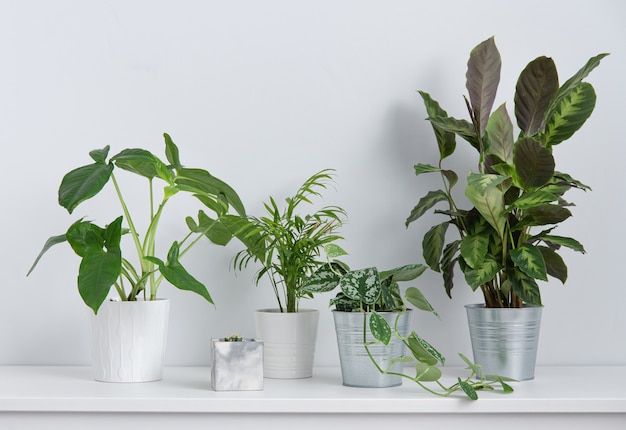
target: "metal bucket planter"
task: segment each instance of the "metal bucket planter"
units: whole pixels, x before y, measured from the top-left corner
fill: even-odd
[[[372,362],[365,349],[363,342],[364,314],[360,312],[343,312],[334,310],[333,312],[342,374],[343,385],[357,387],[369,387],[374,388],[389,387],[401,385],[402,381],[402,376],[381,373]],[[369,346],[370,352],[381,369],[402,373],[402,363],[398,362],[389,369],[392,363],[392,358],[400,357],[404,352],[404,344],[393,335],[390,342],[387,346],[379,343]],[[399,316],[398,329],[402,336],[406,336],[409,329],[410,309]],[[380,314],[389,324],[393,329],[398,312],[380,312]],[[370,342],[375,340],[370,333],[368,328],[365,341]],[[369,325],[369,312],[366,318]]]
[[[484,375],[496,375],[510,377],[520,381],[533,379],[537,352],[542,310],[542,306],[525,306],[521,308],[487,308],[482,304],[465,305],[466,309],[473,352],[474,362],[482,366]]]
[[[148,382],[162,379],[164,359],[169,317],[169,299],[150,301],[105,301],[100,308],[96,316],[90,309],[93,372],[96,380],[104,382]]]
[[[288,379],[306,378],[312,376],[312,372],[316,342],[319,316],[319,311],[311,309],[301,309],[297,312],[291,313],[283,313],[276,309],[264,309],[255,311],[255,319],[257,338],[262,339],[264,343],[264,360],[263,369],[265,378]]]
[[[243,339],[240,341],[227,341],[223,338],[218,339],[212,339],[211,350],[212,363],[211,374],[211,385],[214,391],[238,391],[263,390],[263,341],[252,339]]]

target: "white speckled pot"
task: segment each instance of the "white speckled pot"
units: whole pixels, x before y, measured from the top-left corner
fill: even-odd
[[[96,316],[89,308],[92,340],[92,358],[94,377],[97,381],[108,382],[146,382],[160,380],[162,377],[169,316],[169,299],[150,301],[104,301]]]
[[[294,313],[282,313],[277,309],[264,309],[255,311],[255,318],[257,334],[257,338],[264,342],[264,376],[268,378],[287,379],[306,378],[312,376],[312,372],[316,342],[319,316],[319,311],[311,309],[302,309]]]

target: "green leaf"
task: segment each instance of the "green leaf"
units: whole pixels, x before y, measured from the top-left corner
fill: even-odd
[[[478,400],[478,396],[477,393],[471,384],[458,378],[458,382],[463,392],[467,395],[469,399],[474,400]]]
[[[411,213],[405,222],[405,226],[408,226],[412,222],[418,219],[423,215],[430,209],[439,202],[448,200],[446,193],[442,190],[441,190],[427,192],[429,193],[420,199],[417,206],[415,206]]]
[[[218,245],[223,246],[229,243],[233,236],[233,235],[225,225],[209,217],[203,211],[199,211],[198,216],[198,220],[197,224],[191,217],[186,217],[186,222],[191,231],[195,233],[200,233],[204,235],[212,242]]]
[[[441,129],[434,122],[430,121],[434,131],[439,149],[440,159],[442,160],[454,153],[456,145],[455,133]],[[448,117],[447,112],[441,108],[438,102],[432,99],[428,93],[422,91],[418,91],[424,102],[427,112],[429,118],[444,118]]]
[[[500,79],[501,59],[493,37],[491,37],[473,48],[468,61],[466,77],[466,85],[469,95],[470,102],[473,114],[479,128],[478,137],[481,140],[483,134],[486,129],[490,114],[495,100]]]
[[[513,161],[513,148],[514,144],[513,131],[513,125],[504,103],[499,108],[494,111],[490,118],[486,128],[489,145],[485,148],[486,154],[494,155],[502,161],[508,164],[512,165]]]
[[[388,345],[391,338],[391,329],[387,321],[376,312],[371,312],[369,323],[370,332],[374,338],[385,345]]]
[[[425,234],[422,242],[423,256],[426,262],[431,269],[437,272],[440,272],[440,259],[442,254],[445,241],[445,236],[449,223],[450,222],[445,222],[431,227],[427,233]]]
[[[110,148],[107,144],[103,149],[99,149],[93,150],[89,152],[90,157],[98,164],[106,164],[106,160]]]
[[[79,220],[71,225],[66,233],[66,238],[71,247],[78,256],[83,257],[91,250],[101,250],[104,246],[104,229],[90,222]]]
[[[458,135],[470,143],[474,148],[479,149],[480,146],[476,132],[472,123],[471,123],[466,120],[461,120],[450,117],[432,117],[428,119],[432,125],[440,130]]]
[[[455,265],[458,260],[456,256],[458,250],[459,250],[461,240],[456,240],[446,245],[443,251],[441,262],[441,270],[443,275],[444,283],[444,287],[448,297],[451,297],[451,291],[453,287],[454,269]]]
[[[65,242],[67,239],[65,234],[59,235],[51,237],[46,241],[42,249],[36,258],[32,265],[28,271],[26,276],[29,276],[36,266],[43,255],[53,246],[57,244]]]
[[[474,269],[464,271],[465,279],[469,286],[475,291],[480,286],[494,279],[501,269],[502,268],[498,260],[491,255],[487,255],[481,265]]]
[[[528,192],[523,194],[510,205],[520,209],[527,209],[535,207],[554,201],[558,200],[558,197],[552,193],[546,191],[540,190],[541,191]]]
[[[119,246],[121,237],[121,227],[122,217],[120,217],[107,226],[103,233],[105,250],[92,246],[88,246],[79,266],[78,283],[79,292],[85,304],[88,306],[97,314],[99,308],[108,295],[111,287],[119,277],[121,273],[122,263],[121,251]]]
[[[415,287],[408,287],[405,293],[405,297],[407,301],[419,309],[427,312],[431,312],[438,317],[439,317],[438,313],[437,313],[429,302],[420,290]]]
[[[324,250],[326,254],[329,259],[334,259],[341,256],[348,255],[348,254],[344,249],[339,246],[335,244],[331,243],[324,246]]]
[[[416,375],[415,377],[415,381],[426,382],[434,382],[439,380],[442,375],[442,371],[438,367],[426,364],[427,363],[417,363],[415,366]]]
[[[147,150],[135,148],[125,149],[110,159],[117,167],[149,179],[157,177],[161,178],[169,184],[173,185],[173,176],[164,163],[157,157]]]
[[[427,267],[423,265],[419,264],[411,264],[395,268],[391,270],[380,272],[380,277],[381,281],[391,277],[394,282],[404,282],[414,280],[426,271]]]
[[[342,266],[339,264],[330,262],[332,263],[326,263],[319,267],[303,284],[300,291],[304,293],[314,293],[327,292],[333,290],[339,283],[342,275],[346,273]]]
[[[560,104],[562,98],[566,97],[582,80],[590,74],[592,70],[598,66],[603,58],[609,55],[608,53],[603,53],[589,59],[586,64],[561,86],[558,91],[551,104],[547,117],[549,118],[553,109]]]
[[[503,236],[507,218],[504,203],[504,195],[506,190],[503,191],[498,185],[503,177],[495,175],[488,175],[469,173],[465,194],[475,207],[489,224],[497,231],[499,236]]]
[[[552,245],[557,245],[564,246],[578,252],[586,253],[582,244],[576,240],[572,238],[560,236],[550,235],[546,235],[541,238],[545,242]]]
[[[206,170],[187,168],[182,168],[177,170],[177,174],[175,181],[180,189],[194,193],[198,195],[208,194],[210,196],[218,196],[223,199],[231,205],[240,216],[245,216],[245,208],[238,195],[230,186],[221,180],[213,176]]]
[[[472,268],[476,269],[482,264],[488,252],[489,240],[489,235],[483,234],[478,234],[476,235],[467,235],[461,240],[460,251],[461,255],[467,264]]]
[[[114,167],[112,164],[97,163],[80,167],[69,172],[64,176],[58,191],[58,203],[63,207],[71,214],[76,207],[82,202],[98,194],[106,184],[110,177]]]
[[[406,343],[410,351],[417,361],[430,365],[435,365],[438,363],[445,364],[445,358],[431,345],[425,340],[419,336],[416,332],[412,332],[408,337]]]
[[[514,293],[524,301],[525,303],[533,305],[541,305],[541,300],[540,291],[538,286],[534,279],[533,279],[517,268],[510,268],[506,270],[508,281],[511,282]]]
[[[154,263],[159,267],[159,271],[168,282],[177,288],[188,291],[194,292],[206,299],[209,303],[214,304],[214,303],[208,291],[204,285],[190,274],[187,271],[179,262],[179,244],[175,241],[170,248],[168,255],[167,264],[155,257],[150,256],[146,256],[145,259]]]
[[[346,296],[354,300],[358,300],[366,304],[372,304],[376,302],[381,292],[380,280],[378,270],[374,267],[364,269],[354,270],[347,273],[341,278],[339,284],[342,291]]]
[[[173,167],[178,168],[182,166],[179,156],[179,150],[171,138],[169,134],[165,133],[163,134],[166,148],[165,149],[166,158]]]
[[[530,245],[524,245],[520,247],[510,250],[510,255],[512,260],[519,268],[522,271],[531,278],[547,281],[547,275],[546,266],[541,252],[537,247]]]
[[[526,137],[519,140],[515,146],[514,157],[514,162],[517,173],[525,188],[537,188],[548,183],[551,179],[555,170],[555,160],[549,150],[544,147],[534,139]]]
[[[537,246],[543,257],[546,267],[547,273],[552,276],[558,279],[563,283],[565,283],[567,278],[568,273],[568,269],[562,258],[551,248],[543,246]]]
[[[591,84],[587,83],[581,83],[575,87],[564,97],[560,101],[555,107],[546,125],[543,138],[546,146],[550,147],[558,144],[570,138],[575,132],[579,130],[586,121],[591,115],[595,107],[596,101],[596,94]]]
[[[468,367],[467,368],[473,372],[479,379],[482,379],[482,366],[474,363],[470,360],[464,355],[460,353],[459,352],[459,357],[463,360]]]
[[[571,211],[561,206],[552,204],[545,204],[539,206],[528,208],[525,214],[533,219],[527,223],[531,225],[542,225],[557,224],[562,222],[572,216]]]
[[[541,128],[544,116],[550,105],[551,101],[558,91],[559,86],[557,69],[552,59],[544,56],[541,56],[530,62],[521,73],[516,84],[516,90],[514,99],[515,105],[515,114],[518,126],[526,136],[531,136],[537,133]]]

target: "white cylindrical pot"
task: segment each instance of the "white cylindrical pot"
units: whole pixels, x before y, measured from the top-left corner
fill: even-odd
[[[483,374],[509,377],[520,381],[533,379],[535,367],[542,311],[542,307],[526,305],[521,308],[488,308],[481,304],[466,305],[467,316],[474,359],[474,363],[482,366]]]
[[[352,312],[344,312],[333,310],[333,314],[338,345],[343,385],[357,387],[366,387],[377,388],[397,386],[402,384],[402,376],[381,373],[376,367],[365,349],[363,332],[364,328],[364,316],[368,317],[367,322],[366,342],[376,341],[369,331],[369,321],[370,313]],[[393,335],[388,345],[377,343],[368,346],[373,358],[381,369],[402,374],[403,366],[401,362],[392,363],[393,358],[401,357],[404,353],[404,343]],[[393,328],[399,315],[397,327],[400,334],[406,338],[409,329],[410,311],[408,310],[402,314],[395,312],[380,312],[379,315]]]
[[[161,380],[163,372],[163,366],[167,335],[170,303],[167,299],[151,301],[105,301],[100,308],[97,315],[90,311],[93,373],[96,380],[106,382],[145,382]]]
[[[263,373],[266,378],[286,379],[305,378],[312,376],[312,372],[318,327],[319,311],[311,309],[302,309],[294,313],[283,313],[276,309],[264,309],[255,311],[255,318],[257,338],[264,342],[264,350]]]

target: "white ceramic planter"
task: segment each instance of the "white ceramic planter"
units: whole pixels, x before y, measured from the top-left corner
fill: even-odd
[[[100,308],[96,316],[89,309],[91,330],[93,372],[96,380],[106,382],[144,382],[160,380],[162,377],[169,316],[169,300],[164,300],[131,302],[121,301],[105,301]]]
[[[264,375],[263,372],[263,341],[252,339],[244,339],[238,342],[227,341],[223,338],[218,339],[212,339],[211,348],[212,367],[211,368],[211,385],[214,391],[238,391],[263,390]]]
[[[277,309],[264,309],[255,311],[255,318],[257,338],[264,342],[264,376],[268,378],[286,379],[305,378],[312,376],[312,372],[316,342],[319,317],[319,310],[303,309],[295,313],[282,313]]]

